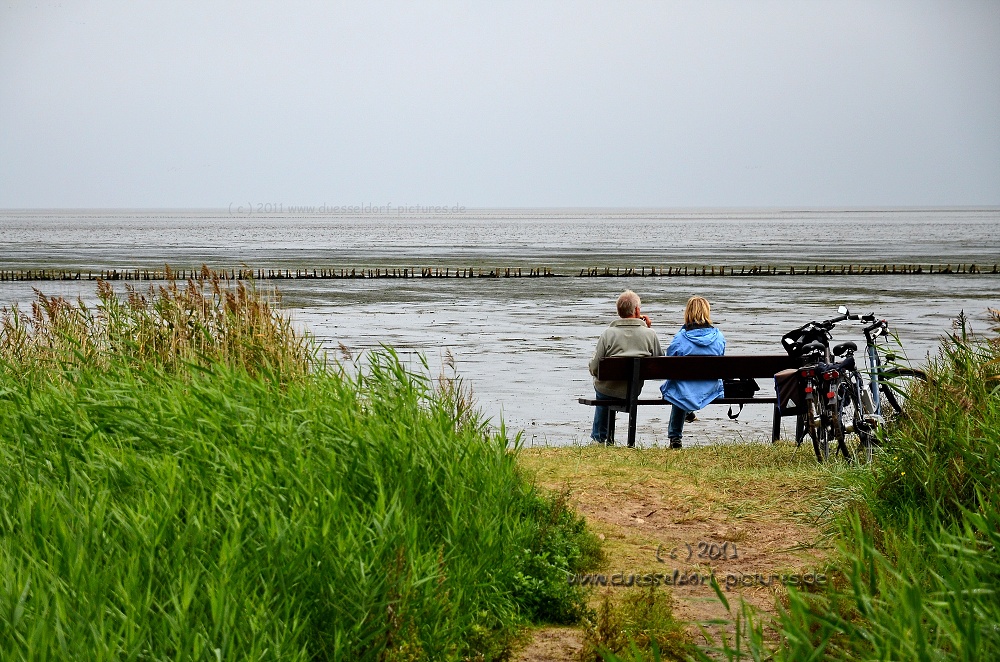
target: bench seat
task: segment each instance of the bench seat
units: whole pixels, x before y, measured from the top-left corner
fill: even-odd
[[[720,404],[724,405],[743,404],[777,404],[777,398],[761,397],[754,397],[750,398],[719,398],[709,403],[713,405]],[[628,401],[624,399],[618,399],[598,400],[595,398],[579,398],[578,402],[582,404],[593,406],[606,406],[611,407],[619,411],[627,411],[628,405]],[[671,403],[662,399],[638,399],[637,406],[662,405],[670,405]]]
[[[623,399],[578,398],[579,403],[591,406],[605,406],[610,408],[609,433],[609,442],[614,442],[615,426],[615,413],[619,411],[629,413],[628,447],[635,445],[637,407],[642,406],[666,405],[670,403],[661,399],[639,399],[644,380],[656,379],[693,380],[756,378],[771,378],[782,370],[798,367],[796,360],[788,355],[772,355],[693,356],[673,357],[644,357],[640,358],[618,357],[605,358],[599,362],[598,379],[625,381],[628,385],[628,396]],[[792,409],[781,410],[777,397],[758,397],[726,398],[715,399],[711,404],[734,405],[763,404],[773,406],[772,440],[776,441],[780,435],[780,417],[795,415],[799,413]]]

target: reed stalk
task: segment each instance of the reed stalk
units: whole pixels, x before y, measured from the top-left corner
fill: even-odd
[[[253,371],[273,371],[286,376],[305,374],[316,361],[314,347],[307,335],[296,333],[288,316],[279,311],[277,294],[260,290],[253,281],[223,282],[219,274],[203,268],[202,279],[179,282],[171,278],[165,286],[150,287],[143,293],[126,283],[124,296],[118,295],[107,281],[97,281],[97,303],[92,307],[80,300],[73,302],[36,291],[30,314],[15,307],[0,313],[0,358],[31,370],[48,370],[83,365],[107,366],[112,362],[158,365],[171,371],[186,363],[206,364],[219,362]]]

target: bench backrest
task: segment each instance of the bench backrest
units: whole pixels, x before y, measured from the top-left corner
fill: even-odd
[[[771,377],[781,370],[798,367],[796,360],[786,354],[775,355],[731,356],[691,356],[669,357],[646,357],[639,359],[640,380],[664,379],[687,380],[700,380],[730,378],[744,378]],[[635,358],[629,357],[612,357],[599,360],[597,379],[631,381]]]

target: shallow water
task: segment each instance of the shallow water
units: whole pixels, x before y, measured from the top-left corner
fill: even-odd
[[[229,215],[224,211],[0,211],[0,260],[9,268],[161,267],[165,261],[176,267],[235,267],[244,262],[255,267],[394,266],[549,266],[570,269],[586,266],[641,266],[674,264],[837,263],[996,262],[1000,240],[1000,210],[897,210],[817,211],[481,210],[451,216],[405,217],[390,213],[362,216]]]
[[[95,214],[0,214],[0,268],[61,268],[154,267],[165,261],[177,266],[237,266],[242,262],[254,267],[449,266],[548,266],[569,273],[584,266],[627,266],[683,264],[928,263],[1000,263],[1000,209],[959,212],[898,210],[874,212],[598,212],[483,212],[463,218],[238,218],[195,212]],[[1000,307],[1000,276],[858,276],[479,279],[335,280],[282,281],[277,284],[296,321],[314,333],[336,356],[342,343],[355,357],[383,343],[394,346],[416,367],[418,354],[426,355],[435,376],[450,351],[459,373],[473,389],[484,411],[532,444],[585,442],[593,410],[576,403],[576,397],[592,394],[586,366],[599,333],[614,319],[614,298],[626,287],[637,291],[665,347],[681,322],[684,301],[694,293],[712,301],[714,320],[727,336],[728,353],[780,353],[779,336],[809,320],[833,317],[839,304],[885,317],[900,335],[910,359],[921,361],[962,309],[985,331],[987,306]],[[728,421],[725,407],[709,407],[684,429],[689,443],[724,441],[732,438],[770,436],[770,408],[746,407],[738,422]],[[93,298],[93,283],[0,283],[0,303],[31,301],[33,284],[49,294]],[[641,443],[664,443],[668,408],[640,409],[638,432]],[[863,341],[857,326],[838,326],[835,339]],[[835,240],[812,241],[818,227]],[[657,384],[649,383],[643,395],[655,398]]]

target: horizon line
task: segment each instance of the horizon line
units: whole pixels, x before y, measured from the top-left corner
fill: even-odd
[[[629,213],[686,212],[809,212],[829,211],[850,212],[881,211],[1000,211],[1000,205],[855,205],[833,206],[826,205],[752,206],[479,206],[428,204],[413,204],[395,205],[370,202],[351,206],[374,211],[345,212],[303,211],[323,207],[335,208],[339,205],[287,205],[270,203],[275,207],[288,207],[290,211],[245,212],[238,214],[233,213],[226,206],[216,207],[97,206],[33,207],[0,207],[0,213],[23,212],[203,212],[217,212],[239,217],[264,216],[283,216],[301,214],[312,216],[357,216],[392,215],[397,208],[440,209],[449,210],[456,207],[462,211],[429,212],[429,216],[459,216],[464,213],[489,212],[624,212]]]

